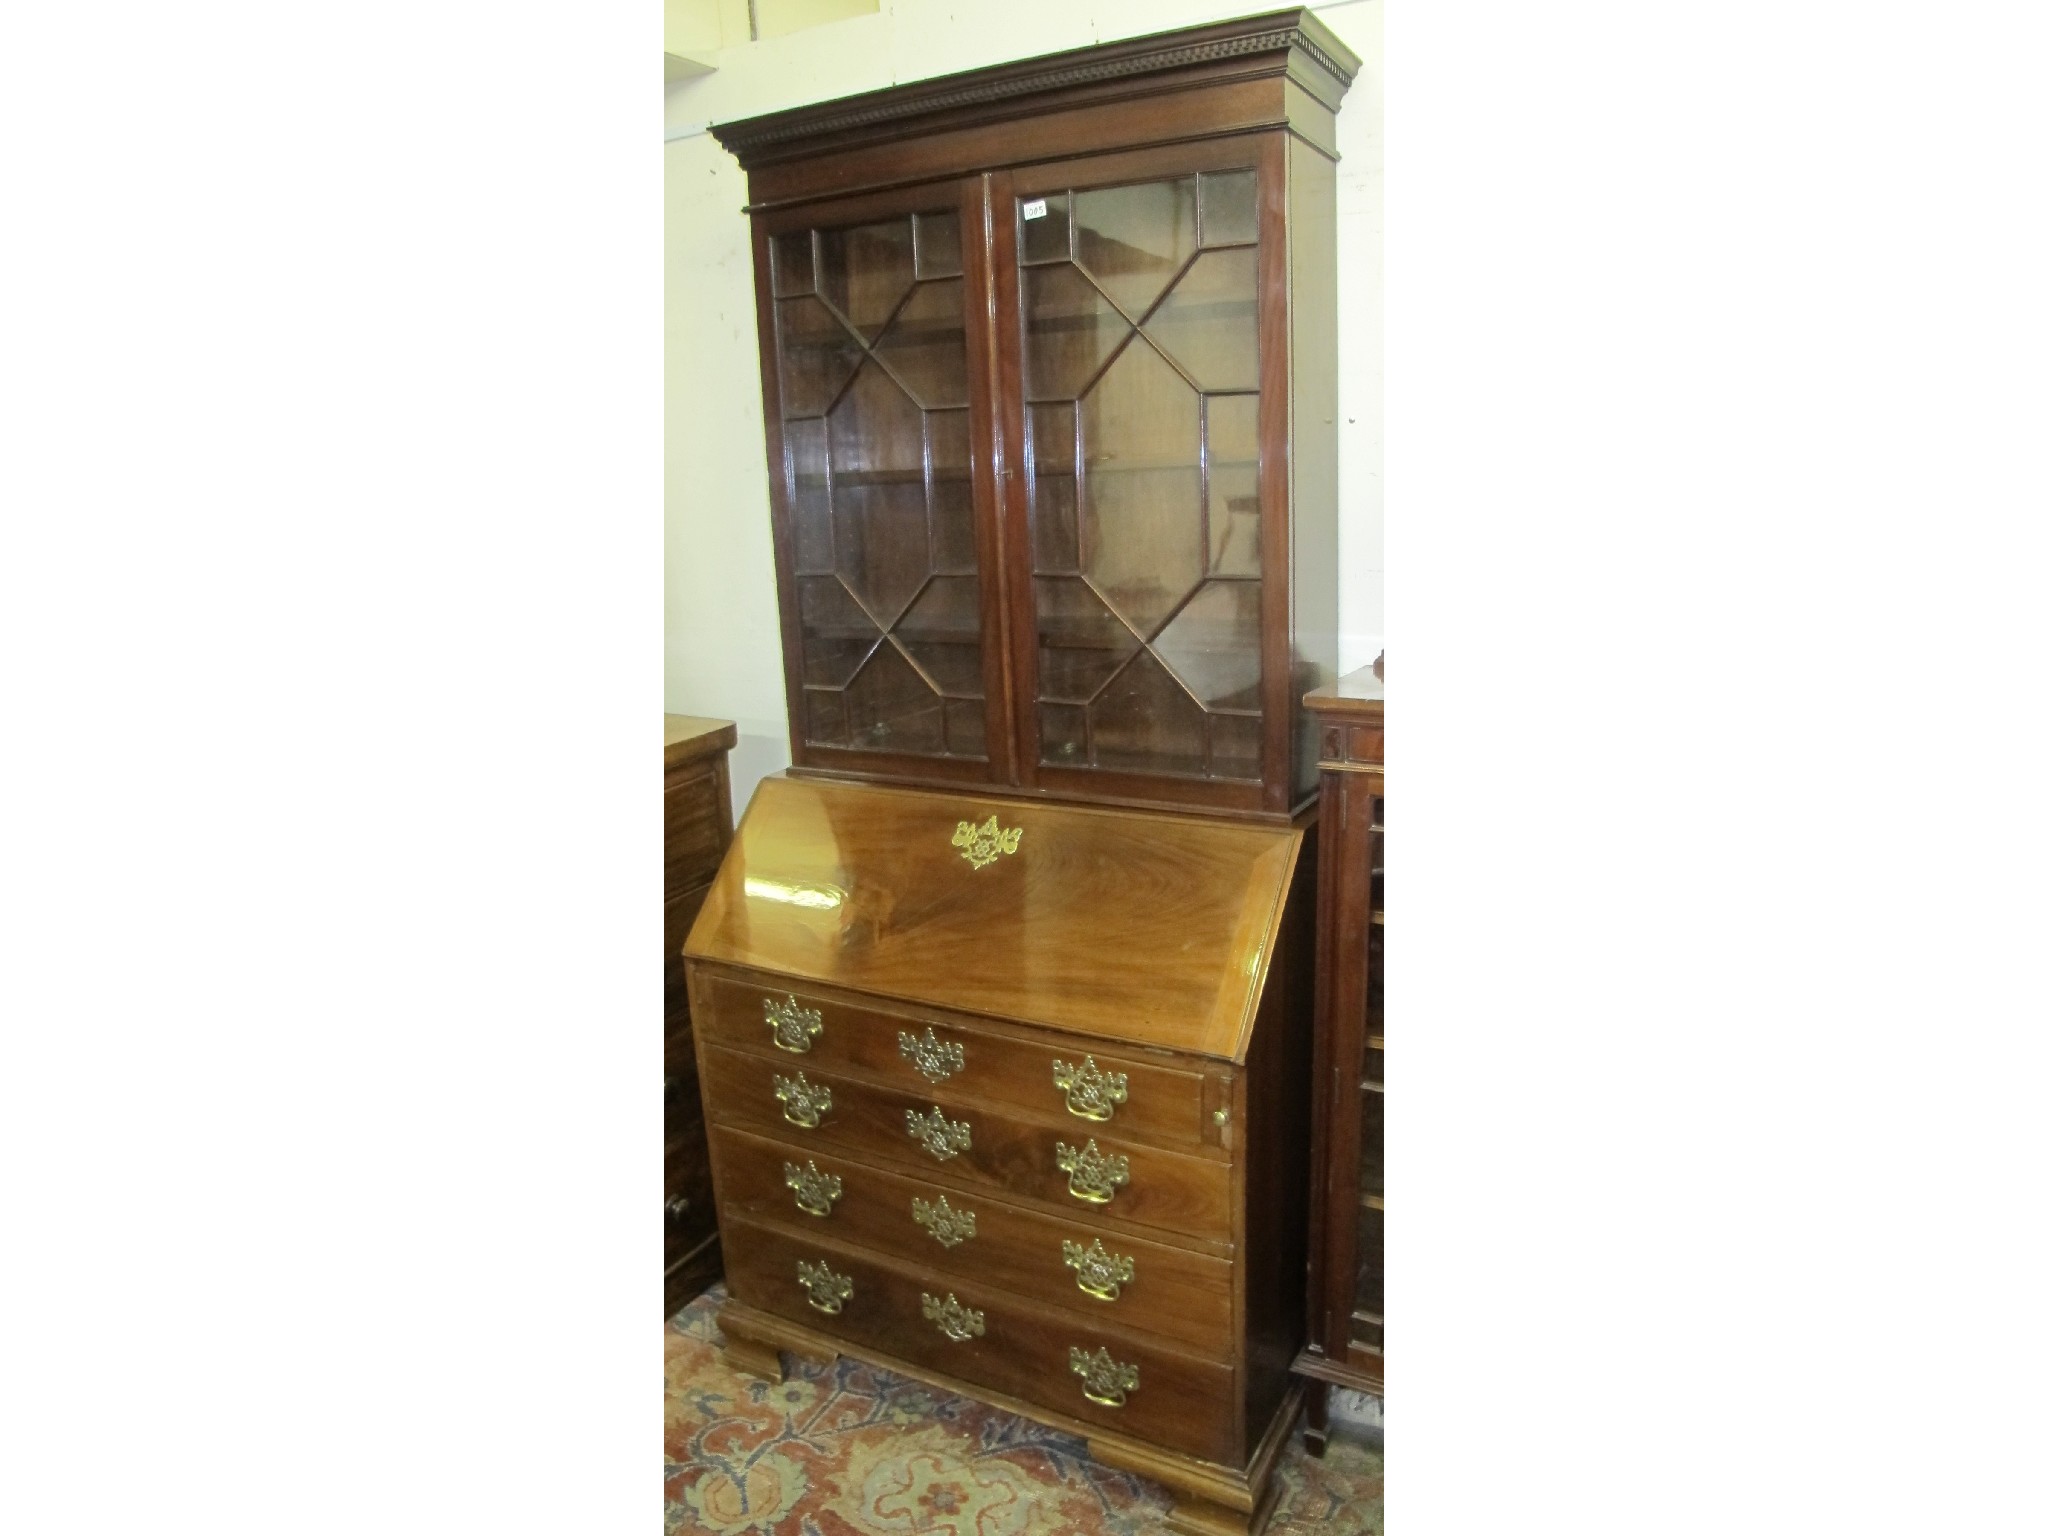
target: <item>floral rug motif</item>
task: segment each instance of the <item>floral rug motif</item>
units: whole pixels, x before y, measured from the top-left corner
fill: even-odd
[[[724,1294],[721,1286],[699,1297],[668,1322],[665,1343],[666,1532],[763,1536],[1148,1536],[1161,1530],[1173,1495],[1151,1481],[1094,1464],[1083,1440],[844,1357],[826,1367],[791,1355],[789,1379],[776,1385],[729,1371],[718,1360],[715,1314]],[[1308,1457],[1298,1428],[1275,1473],[1281,1485],[1270,1536],[1382,1536],[1382,1459],[1377,1430],[1341,1424],[1335,1416],[1325,1459]]]

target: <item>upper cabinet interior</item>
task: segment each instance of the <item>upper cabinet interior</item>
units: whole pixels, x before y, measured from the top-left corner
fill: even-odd
[[[1358,61],[1310,12],[1293,10],[1003,66],[713,128],[749,173],[763,394],[794,770],[1273,817],[1287,817],[1312,794],[1316,771],[1300,696],[1334,677],[1336,654],[1335,112]]]

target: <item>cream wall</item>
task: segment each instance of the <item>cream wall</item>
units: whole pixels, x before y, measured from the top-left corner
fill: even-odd
[[[1019,6],[936,0],[883,0],[879,12],[720,51],[715,73],[669,84],[666,91],[666,711],[733,718],[741,735],[731,761],[736,809],[746,805],[759,778],[789,762],[769,517],[744,175],[704,126],[985,65],[1257,12],[1258,0],[1217,5],[1177,0],[1034,0]],[[1381,475],[1381,0],[1312,6],[1363,62],[1338,118],[1340,509],[1340,668],[1369,663],[1383,635]]]

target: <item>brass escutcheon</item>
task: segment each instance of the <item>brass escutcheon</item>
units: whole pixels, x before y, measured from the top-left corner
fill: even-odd
[[[944,1247],[951,1248],[976,1235],[976,1216],[972,1210],[954,1210],[943,1193],[935,1205],[915,1196],[912,1201],[913,1220]]]
[[[971,1128],[967,1122],[948,1122],[939,1107],[935,1106],[928,1114],[914,1110],[905,1110],[907,1130],[910,1136],[921,1144],[936,1159],[943,1162],[971,1148]]]
[[[899,1052],[922,1076],[934,1083],[943,1082],[964,1069],[964,1048],[959,1042],[940,1042],[934,1031],[929,1025],[921,1039],[907,1031],[899,1031]]]

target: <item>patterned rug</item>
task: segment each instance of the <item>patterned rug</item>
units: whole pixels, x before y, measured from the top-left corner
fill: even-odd
[[[1081,1441],[990,1407],[842,1357],[828,1368],[792,1356],[790,1378],[778,1386],[728,1371],[719,1363],[714,1316],[724,1291],[715,1287],[670,1320],[666,1335],[666,1531],[769,1536],[1148,1536],[1161,1530],[1172,1496],[1153,1482],[1094,1464]],[[1333,1401],[1331,1441],[1323,1461],[1307,1456],[1298,1428],[1277,1469],[1281,1493],[1268,1532],[1278,1536],[1382,1536],[1382,1456],[1377,1425],[1339,1419],[1340,1404]]]

